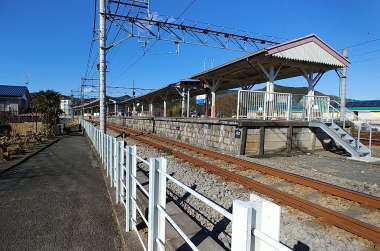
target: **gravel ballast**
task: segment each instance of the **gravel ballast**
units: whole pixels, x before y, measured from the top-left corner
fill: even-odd
[[[338,228],[321,223],[313,217],[292,208],[286,206],[282,206],[281,226],[280,241],[292,248],[307,246],[312,250],[373,250],[372,243]],[[137,145],[138,156],[139,155],[145,158],[158,157],[166,157],[168,160],[168,173],[174,176],[175,178],[228,210],[231,210],[232,201],[237,199],[244,200],[248,200],[250,192],[245,189],[240,185],[230,182],[226,182],[219,177],[194,166],[190,163],[186,163],[172,156],[129,138],[127,138],[128,145]],[[342,178],[337,176],[337,173],[325,173],[313,167],[306,166],[309,161],[317,161],[321,159],[330,162],[331,156],[315,155],[306,155],[304,156],[282,157],[277,157],[266,159],[254,159],[254,162],[277,168],[338,185],[360,191],[375,195],[380,195],[379,190],[377,186],[377,182],[362,182],[356,179],[347,177]],[[199,222],[210,231],[214,231],[220,240],[229,248],[230,243],[231,223],[216,212],[192,196],[186,196],[184,191],[172,183],[168,182],[169,195],[179,200],[182,207]],[[342,159],[334,159],[336,166]],[[364,170],[371,170],[367,163]],[[359,165],[352,161],[348,161],[352,165]],[[242,158],[252,161],[252,158],[244,157]],[[379,169],[375,164],[373,168]],[[183,199],[184,195],[187,199]]]

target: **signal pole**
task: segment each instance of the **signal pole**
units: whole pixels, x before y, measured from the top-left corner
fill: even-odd
[[[105,30],[106,18],[106,7],[105,0],[99,0],[99,85],[100,119],[100,130],[105,133],[106,131],[106,100],[105,102],[106,94],[106,40],[105,36],[106,32]]]

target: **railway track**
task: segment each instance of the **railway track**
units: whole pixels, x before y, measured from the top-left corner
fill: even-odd
[[[380,146],[380,135],[378,134],[374,134],[376,135],[372,135],[372,137],[371,144],[375,146]],[[361,137],[360,140],[363,144],[368,145],[369,143],[369,133],[361,133]],[[353,133],[352,136],[355,138],[357,138],[357,133]]]
[[[196,147],[176,141],[112,124],[108,124],[107,128],[120,132],[128,133],[129,137],[164,151],[176,157],[200,167],[225,179],[242,185],[248,189],[255,191],[273,199],[278,203],[292,207],[315,217],[321,222],[333,225],[366,239],[371,241],[376,245],[380,245],[380,230],[378,227],[350,217],[330,209],[309,201],[279,190],[268,185],[263,184],[250,178],[238,174],[215,165],[210,159],[219,160],[235,165],[238,167],[253,170],[268,175],[278,177],[287,181],[309,187],[342,198],[359,203],[367,207],[378,209],[380,208],[380,198],[323,182],[309,178],[275,169],[243,160],[223,154]],[[206,157],[207,161],[195,156],[200,154]],[[99,122],[92,121],[94,124]]]

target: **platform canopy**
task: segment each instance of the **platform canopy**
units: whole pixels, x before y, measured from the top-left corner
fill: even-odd
[[[99,98],[93,100],[83,104],[83,107],[86,108],[99,107]],[[121,101],[112,99],[107,97],[106,99],[107,105],[113,104],[117,103],[117,104],[121,103]],[[72,107],[72,109],[77,110],[82,108],[82,105],[80,105]]]
[[[126,103],[147,102],[167,100],[173,100],[177,99],[181,97],[181,92],[185,89],[191,89],[200,91],[203,88],[199,80],[193,79],[185,79],[176,83],[170,84],[166,86],[156,90],[143,95],[128,99],[121,102],[122,103]]]
[[[262,83],[268,81],[268,74],[271,68],[275,70],[274,74],[276,80],[308,75],[308,74],[325,72],[327,71],[345,67],[350,64],[348,60],[315,35],[313,34],[304,37],[289,41],[267,48],[259,50],[206,71],[191,76],[191,79],[197,79],[203,82],[218,81],[219,85],[218,89],[221,90],[237,88]]]
[[[140,96],[132,98],[119,102],[123,103],[127,106],[139,103],[165,103],[165,106],[167,101],[182,100],[182,108],[184,104],[185,97],[193,96],[202,94],[211,93],[211,118],[216,115],[215,102],[216,91],[239,88],[249,89],[256,84],[267,82],[267,91],[272,93],[274,88],[273,81],[278,80],[302,76],[306,79],[308,86],[308,95],[313,95],[315,86],[326,71],[334,70],[348,66],[350,62],[331,47],[314,34],[306,36],[282,43],[274,46],[259,50],[203,72],[194,75],[187,79],[174,83]],[[91,106],[91,103],[86,106]]]

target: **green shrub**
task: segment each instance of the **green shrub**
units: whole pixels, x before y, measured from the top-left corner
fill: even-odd
[[[8,124],[0,124],[0,135],[2,136],[6,136],[10,135],[10,134],[12,130],[11,126]]]

